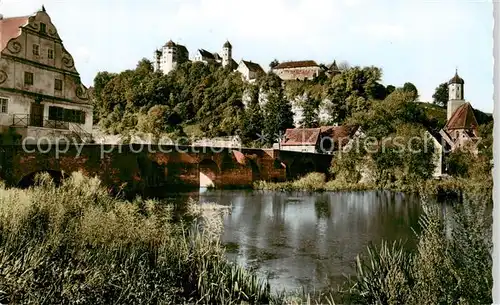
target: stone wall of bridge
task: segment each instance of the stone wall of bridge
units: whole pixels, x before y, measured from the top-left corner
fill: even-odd
[[[256,180],[277,181],[286,181],[314,171],[328,172],[332,156],[263,149],[245,149],[237,150],[226,148],[158,146],[143,146],[139,144],[117,146],[107,145],[61,146],[34,146],[8,145],[0,146],[0,178],[12,186],[26,186],[32,184],[34,176],[40,172],[69,174],[77,170],[90,177],[96,176],[102,180],[103,184],[115,190],[123,189],[133,193],[149,190],[160,192],[169,192],[187,188],[200,188],[200,176],[211,183],[217,188],[249,187]]]

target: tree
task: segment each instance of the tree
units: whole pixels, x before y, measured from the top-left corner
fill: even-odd
[[[445,82],[436,87],[435,92],[432,97],[433,99],[433,103],[442,107],[446,107],[449,97],[449,93],[448,84]]]
[[[276,59],[274,59],[269,65],[270,68],[272,69],[279,65],[279,61]]]
[[[178,127],[179,118],[177,114],[169,109],[169,107],[164,105],[157,105],[150,108],[147,115],[142,115],[139,120],[138,125],[138,129],[143,132],[152,134],[158,136],[163,133],[167,133],[174,132]]]
[[[342,123],[347,118],[357,111],[366,110],[370,107],[370,100],[380,96],[380,86],[379,82],[381,78],[381,69],[374,67],[355,67],[344,71],[332,79],[327,91],[327,96],[332,102],[331,117],[338,123]]]
[[[318,111],[320,101],[316,99],[308,97],[310,95],[306,93],[304,97],[301,101],[299,105],[302,110],[303,114],[302,120],[299,123],[302,128],[315,128],[319,126],[319,122]]]
[[[278,81],[279,77],[272,73],[267,76],[265,85],[267,101],[264,106],[264,141],[268,144],[272,144],[280,138],[284,133],[287,128],[293,128],[293,115],[291,103],[285,98],[281,81]]]
[[[386,95],[390,95],[391,93],[395,91],[396,87],[395,89],[395,86],[391,85],[388,85],[386,88]]]
[[[416,100],[418,97],[418,91],[415,85],[410,82],[406,82],[403,86],[402,90],[403,89],[406,92],[411,93],[413,97],[413,100]]]
[[[240,128],[241,133],[240,135],[243,143],[248,144],[255,140],[259,139],[259,134],[262,134],[263,128],[264,119],[259,103],[259,92],[260,88],[255,85],[251,85],[249,89],[250,100],[247,107],[244,112],[243,117]]]

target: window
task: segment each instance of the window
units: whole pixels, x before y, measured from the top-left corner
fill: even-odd
[[[66,109],[61,107],[53,106],[49,106],[49,120],[61,121],[74,123],[83,124],[85,123],[85,112],[81,111],[82,110]]]
[[[24,81],[25,85],[33,85],[33,73],[29,72],[25,72],[24,77]]]
[[[54,51],[51,49],[49,49],[48,52],[48,57],[49,59],[53,59],[54,57]]]
[[[62,80],[59,79],[55,79],[55,90],[61,91],[62,89]]]
[[[7,113],[8,109],[8,99],[6,98],[0,98],[0,113]]]
[[[33,46],[33,54],[38,56],[39,54],[39,45],[35,44]]]
[[[45,33],[46,31],[46,24],[42,23],[40,23],[40,31],[41,33]]]

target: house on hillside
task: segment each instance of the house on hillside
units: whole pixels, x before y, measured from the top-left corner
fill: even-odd
[[[352,148],[354,139],[362,134],[359,126],[349,125],[343,125],[341,126],[326,126],[315,128],[301,128],[287,129],[284,136],[279,145],[276,145],[280,150],[313,153],[317,153],[330,154],[341,151],[344,151],[348,148]]]
[[[265,72],[259,64],[249,61],[241,60],[236,70],[242,74],[242,78],[246,81],[250,82],[254,82],[257,78],[258,76],[266,74],[265,73]]]
[[[88,95],[87,89],[82,83],[72,56],[64,46],[56,28],[44,7],[30,16],[4,18],[0,15],[0,133],[10,132],[17,134],[27,143],[34,142],[41,137],[56,141],[61,137],[70,138],[80,141],[90,141],[91,137],[93,121],[93,108]]]
[[[271,70],[283,80],[311,80],[320,75],[323,70],[315,61],[311,60],[307,60],[303,61],[294,61],[284,62],[279,64]]]
[[[228,66],[232,69],[237,69],[238,65],[232,57],[232,46],[228,40],[223,45],[221,55],[217,53],[212,53],[204,49],[199,49],[194,57],[194,62],[202,62],[206,64],[209,63],[215,63],[220,64],[224,67]]]

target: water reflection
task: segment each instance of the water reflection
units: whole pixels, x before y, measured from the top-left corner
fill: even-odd
[[[421,210],[418,198],[406,194],[387,192],[301,193],[260,192],[244,191],[206,191],[189,195],[202,203],[215,202],[225,205],[232,205],[232,213],[224,218],[225,229],[221,240],[227,245],[228,258],[271,277],[271,284],[278,289],[294,289],[302,286],[319,288],[341,284],[344,280],[344,274],[352,274],[355,256],[364,251],[370,242],[378,244],[384,239],[389,241],[401,239],[406,240],[408,247],[414,247],[415,239],[412,227],[418,228],[418,220]],[[187,200],[187,196],[175,196],[175,200]]]

